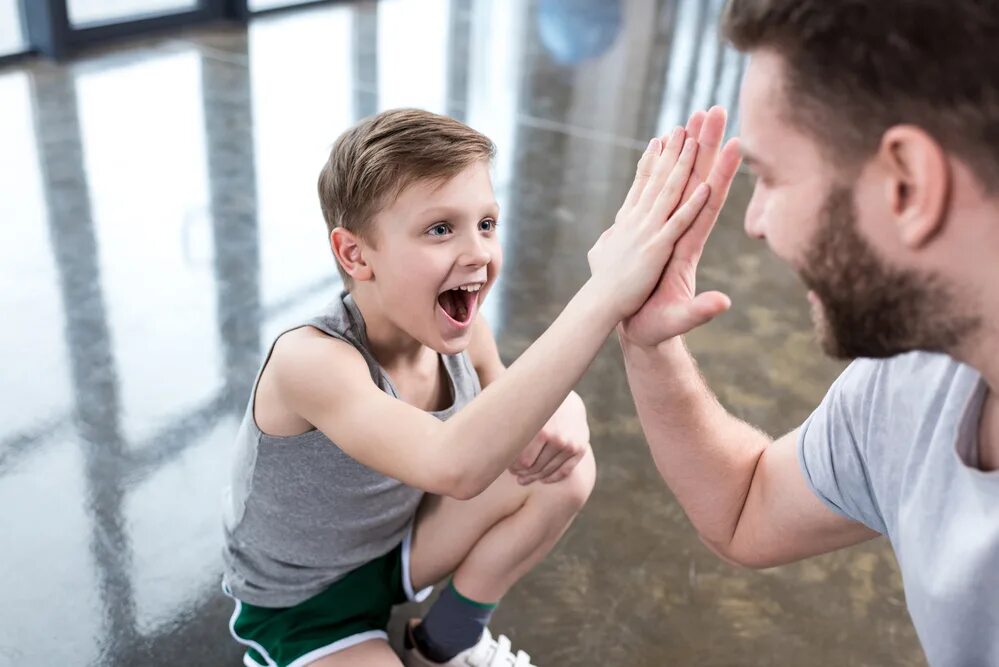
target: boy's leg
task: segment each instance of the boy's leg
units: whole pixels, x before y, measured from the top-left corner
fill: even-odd
[[[385,640],[376,639],[361,643],[348,649],[326,656],[308,664],[306,667],[356,667],[360,665],[367,667],[401,667],[402,664]]]
[[[468,613],[475,616],[474,603],[495,604],[512,586],[548,554],[587,500],[593,487],[596,473],[592,450],[588,452],[565,480],[551,484],[534,483],[523,487],[507,471],[479,496],[465,501],[428,495],[417,516],[410,555],[410,568],[414,591],[432,584],[453,573],[453,583],[458,595],[437,603],[449,605],[446,614],[454,613],[455,599],[473,601]],[[428,618],[438,611],[436,603]]]

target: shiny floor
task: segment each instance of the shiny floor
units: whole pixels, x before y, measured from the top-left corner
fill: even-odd
[[[320,308],[339,289],[314,192],[316,173],[332,140],[355,120],[381,109],[409,104],[451,114],[490,134],[499,147],[494,176],[504,216],[505,273],[486,308],[506,360],[512,360],[543,330],[587,274],[585,251],[614,216],[646,140],[713,102],[733,106],[743,61],[716,40],[718,0],[396,0],[332,5],[258,18],[249,25],[184,31],[88,53],[66,64],[32,61],[0,71],[0,544],[0,665],[238,665],[241,653],[228,637],[229,604],[219,591],[221,532],[219,506],[235,429],[263,348],[279,330]],[[706,550],[657,476],[637,424],[616,344],[611,340],[579,387],[589,407],[601,474],[592,500],[554,554],[508,596],[493,623],[546,666],[782,665],[923,665],[890,550],[882,541],[789,567],[750,573],[722,563]],[[795,427],[818,401],[840,367],[820,357],[812,338],[804,294],[794,276],[740,229],[750,184],[742,175],[703,261],[701,287],[725,289],[735,300],[734,311],[688,338],[706,376],[727,407],[775,435]],[[415,610],[401,609],[393,629]]]

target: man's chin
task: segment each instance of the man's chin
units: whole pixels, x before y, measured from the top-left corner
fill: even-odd
[[[811,316],[816,337],[823,353],[832,358],[849,361],[855,359],[858,355],[851,354],[844,348],[831,325],[820,302],[816,300],[812,302]]]

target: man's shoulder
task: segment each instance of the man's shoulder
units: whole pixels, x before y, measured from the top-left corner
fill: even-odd
[[[944,410],[946,406],[961,401],[979,377],[975,371],[947,355],[923,352],[914,352],[883,359],[864,358],[853,361],[834,383],[825,399],[813,415],[821,415],[824,422],[849,441],[861,452],[873,451],[878,456],[884,456],[894,448],[884,446],[884,440],[909,442],[920,437],[926,426],[931,426],[949,412]]]
[[[937,453],[953,451],[948,447],[936,447],[943,442],[937,435],[953,432],[944,424],[958,419],[969,392],[979,377],[975,371],[946,355],[922,352],[915,352],[884,359],[859,359],[852,362],[836,381],[821,405],[803,425],[799,438],[799,457],[806,477],[816,493],[844,514],[880,532],[890,531],[896,520],[904,480],[913,480]]]
[[[935,393],[944,392],[957,376],[967,373],[971,370],[947,354],[924,352],[908,353],[882,359],[861,358],[853,361],[837,381],[839,391],[858,396],[865,396],[870,399],[887,399],[899,395],[931,399]]]

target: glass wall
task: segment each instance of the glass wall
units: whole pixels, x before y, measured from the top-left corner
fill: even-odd
[[[152,16],[196,10],[199,6],[199,0],[68,0],[67,7],[70,23],[75,27],[97,24],[103,24]]]
[[[25,37],[20,4],[19,0],[0,0],[0,57],[25,51],[28,47]]]

